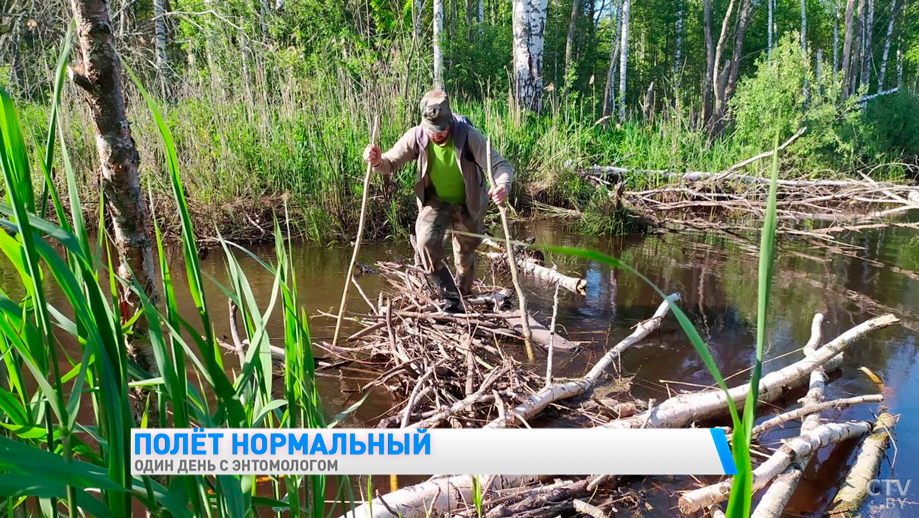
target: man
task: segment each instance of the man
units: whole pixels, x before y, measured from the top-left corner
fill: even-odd
[[[365,148],[364,159],[378,172],[390,175],[408,161],[417,160],[415,192],[419,208],[415,229],[422,264],[447,303],[447,311],[461,311],[460,294],[469,295],[474,281],[475,252],[482,238],[454,233],[452,237],[456,278],[456,283],[445,264],[443,241],[447,228],[462,232],[482,234],[489,196],[496,205],[507,200],[513,174],[512,166],[492,148],[491,163],[495,184],[490,190],[483,171],[487,166],[486,139],[464,116],[452,114],[448,97],[442,90],[431,90],[420,101],[421,123],[407,131],[392,148],[385,153],[372,143]]]

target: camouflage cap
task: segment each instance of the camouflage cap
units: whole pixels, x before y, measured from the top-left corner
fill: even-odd
[[[420,102],[420,110],[422,115],[422,119],[421,123],[422,127],[431,132],[441,132],[450,128],[452,118],[452,112],[450,106],[449,98],[445,92],[441,90],[431,90],[424,95]]]

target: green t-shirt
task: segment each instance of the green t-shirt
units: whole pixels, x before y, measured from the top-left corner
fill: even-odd
[[[460,204],[465,203],[465,184],[456,156],[456,151],[452,137],[442,146],[430,141],[428,145],[428,157],[430,164],[430,175],[437,197],[449,203]]]

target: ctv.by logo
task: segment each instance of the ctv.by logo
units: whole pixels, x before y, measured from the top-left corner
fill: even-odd
[[[885,504],[882,506],[890,509],[897,508],[902,509],[908,504],[914,504],[905,498],[909,491],[912,480],[907,478],[904,482],[898,479],[872,479],[867,486],[867,492],[873,496],[885,496]]]

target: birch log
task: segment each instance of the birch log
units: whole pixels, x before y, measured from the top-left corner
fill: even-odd
[[[525,257],[515,257],[518,266],[524,273],[533,277],[551,286],[558,285],[572,292],[582,294],[586,291],[586,280],[582,278],[572,277],[563,274],[553,269],[538,264],[535,260]],[[507,259],[504,253],[492,252],[485,253],[492,261],[503,261]]]
[[[843,398],[817,403],[806,404],[796,409],[773,417],[755,426],[752,431],[754,437],[762,434],[786,423],[804,417],[808,417],[812,414],[816,417],[821,411],[833,409],[841,410],[852,406],[869,403],[883,402],[883,395],[876,394],[847,398]],[[806,399],[813,399],[813,395],[810,391]],[[812,374],[812,380],[814,374],[818,372],[816,369]]]
[[[416,485],[405,487],[357,507],[352,511],[347,512],[339,518],[426,518],[430,516],[448,515],[452,511],[473,501],[473,478],[469,475],[450,476],[434,478]],[[539,480],[541,476],[529,475],[512,475],[508,476],[495,476],[489,489],[498,490],[522,486]]]
[[[753,492],[758,491],[785,470],[795,459],[812,454],[823,447],[867,434],[871,429],[871,424],[867,422],[850,422],[846,423],[831,423],[823,425],[814,430],[805,433],[786,442],[768,459],[753,471]],[[732,478],[719,483],[687,492],[679,500],[679,510],[686,515],[727,500],[730,493]]]
[[[583,378],[547,387],[530,397],[511,411],[487,424],[484,428],[502,428],[514,425],[521,419],[525,421],[530,419],[537,415],[554,402],[579,396],[588,393],[597,383],[603,375],[622,353],[626,349],[644,338],[659,327],[663,318],[670,309],[670,302],[676,302],[680,298],[679,294],[671,294],[665,301],[661,303],[652,317],[638,324],[633,332],[617,344],[604,355]]]
[[[876,478],[897,420],[895,416],[887,412],[883,412],[878,418],[874,426],[872,434],[866,438],[861,446],[855,462],[849,472],[841,488],[834,498],[827,515],[834,516],[855,516],[861,506],[867,498],[870,481]]]
[[[603,426],[611,428],[676,428],[687,426],[693,422],[710,418],[727,411],[727,397],[722,390],[708,390],[674,397],[647,411],[631,418],[615,420]],[[778,399],[786,390],[800,385],[812,371],[824,365],[843,351],[854,341],[869,331],[891,325],[899,320],[892,315],[888,314],[867,321],[847,331],[824,346],[816,350],[812,356],[765,375],[760,381],[760,400],[768,402]],[[742,406],[750,389],[750,383],[730,389],[729,393],[736,405]]]

